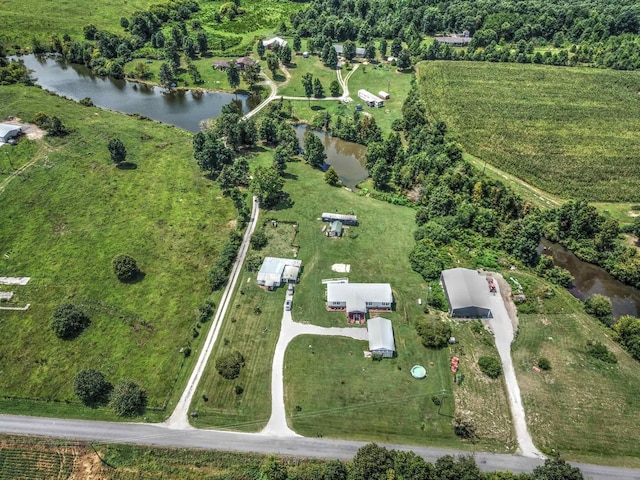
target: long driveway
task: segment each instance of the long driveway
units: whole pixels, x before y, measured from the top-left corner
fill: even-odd
[[[306,334],[328,336],[341,336],[361,340],[368,340],[367,330],[363,328],[348,327],[342,328],[329,328],[293,322],[292,313],[283,308],[283,312],[280,335],[275,350],[272,367],[272,382],[271,386],[272,400],[272,411],[270,419],[266,427],[262,430],[261,434],[280,437],[286,436],[291,437],[300,437],[287,426],[284,393],[284,360],[287,346],[297,336]]]
[[[543,454],[535,447],[527,427],[524,409],[516,376],[511,357],[511,345],[514,339],[514,333],[513,326],[499,289],[499,282],[495,282],[497,292],[493,295],[487,295],[491,303],[492,317],[489,321],[494,337],[495,342],[502,364],[515,431],[521,455],[529,457],[545,458]]]
[[[166,420],[165,425],[170,428],[179,429],[191,429],[188,419],[188,410],[216,341],[237,282],[248,248],[250,239],[258,221],[259,207],[257,199],[254,195],[251,216],[236,259],[231,272],[230,277],[221,299],[199,357],[195,367],[178,403],[171,416]]]

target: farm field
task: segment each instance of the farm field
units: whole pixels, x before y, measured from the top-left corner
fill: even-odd
[[[210,296],[205,275],[235,222],[236,211],[229,200],[221,197],[216,186],[203,178],[191,156],[191,135],[175,128],[77,104],[32,87],[3,86],[0,90],[0,118],[13,115],[29,121],[38,110],[59,116],[72,132],[64,138],[46,137],[37,144],[43,155],[27,172],[13,179],[0,194],[3,206],[0,216],[1,274],[33,277],[26,287],[14,287],[14,305],[32,304],[28,311],[1,311],[0,381],[1,411],[87,418],[113,418],[110,409],[91,409],[78,403],[72,388],[74,375],[83,368],[97,368],[114,384],[125,378],[138,382],[147,390],[150,420],[164,417],[163,404],[172,404],[196,355],[185,361],[180,349],[190,344],[195,355],[204,335],[194,338],[197,308]],[[53,308],[62,303],[82,304],[90,314],[91,324],[76,340],[64,341],[55,337],[49,325]],[[119,283],[112,270],[111,259],[122,252],[134,256],[144,273],[144,279],[131,284]],[[136,168],[118,169],[112,164],[106,146],[108,138],[120,137],[128,149],[128,160]]]
[[[564,68],[534,65],[460,62],[424,62],[419,67],[419,80],[421,93],[431,118],[446,121],[449,127],[469,153],[543,190],[564,198],[583,198],[591,201],[632,202],[640,200],[640,193],[636,187],[640,175],[638,137],[640,106],[636,98],[640,87],[640,73],[581,68]]]
[[[515,276],[525,288],[526,297],[542,296],[541,292],[548,288],[552,288],[553,298],[538,301],[539,308],[537,313],[519,315],[519,332],[513,347],[513,359],[533,440],[544,453],[559,452],[568,460],[632,467],[640,467],[640,453],[636,447],[640,441],[640,434],[635,426],[640,422],[640,408],[636,400],[640,392],[640,373],[637,363],[617,344],[610,339],[611,333],[596,320],[583,313],[582,303],[573,298],[567,291],[558,287],[551,287],[535,277],[521,272]],[[586,344],[589,340],[602,342],[616,355],[618,363],[614,366],[586,355]],[[540,357],[549,358],[551,365],[551,371],[538,373],[531,368]]]

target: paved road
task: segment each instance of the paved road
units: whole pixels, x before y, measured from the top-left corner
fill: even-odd
[[[498,282],[496,282],[497,293],[488,295],[493,316],[489,321],[494,337],[495,342],[502,364],[514,427],[521,455],[529,457],[544,458],[543,454],[535,447],[527,427],[525,413],[517,380],[511,357],[511,347],[514,337],[513,325],[509,316],[500,292]]]
[[[352,441],[298,437],[294,438],[278,437],[269,435],[226,432],[207,430],[173,430],[161,425],[73,420],[20,416],[0,415],[0,433],[31,435],[108,443],[125,443],[166,447],[210,449],[239,452],[269,453],[283,455],[328,459],[333,458],[347,460],[352,459],[356,452],[365,443]],[[542,460],[513,455],[482,453],[474,453],[475,458],[482,471],[509,470],[516,473],[529,472],[538,465],[542,464]],[[586,477],[596,480],[640,480],[640,470],[635,470],[575,463],[573,464],[581,468]],[[431,462],[444,455],[468,454],[468,452],[435,448],[382,444],[388,447],[400,450],[411,450]]]
[[[216,341],[236,285],[237,279],[241,270],[248,248],[251,236],[257,224],[259,213],[258,199],[254,195],[251,216],[241,244],[226,287],[224,291],[214,317],[200,355],[183,393],[171,416],[166,420],[165,425],[170,428],[179,429],[187,429],[191,428],[188,421],[188,410]]]

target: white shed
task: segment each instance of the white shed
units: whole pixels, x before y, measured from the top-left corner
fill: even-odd
[[[367,326],[369,337],[369,350],[374,354],[378,354],[388,358],[393,357],[396,351],[392,324],[390,320],[380,317],[375,317],[368,320]]]
[[[0,124],[0,143],[5,143],[12,138],[19,136],[22,132],[22,127],[17,125],[9,124]]]

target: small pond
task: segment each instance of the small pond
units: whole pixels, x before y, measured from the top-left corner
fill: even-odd
[[[356,143],[346,141],[323,132],[314,130],[305,125],[300,125],[296,127],[296,132],[302,147],[306,131],[311,131],[322,140],[327,156],[326,163],[334,167],[338,174],[342,182],[346,187],[353,188],[360,182],[366,179],[369,175],[367,170],[364,166],[365,162],[366,147]]]
[[[543,239],[541,245],[544,254],[551,255],[555,265],[566,269],[571,272],[575,279],[572,286],[569,290],[575,297],[584,300],[591,295],[597,293],[605,295],[611,298],[614,317],[618,318],[624,315],[638,316],[640,309],[640,291],[617,280],[602,268],[579,259],[570,251],[562,245]]]

